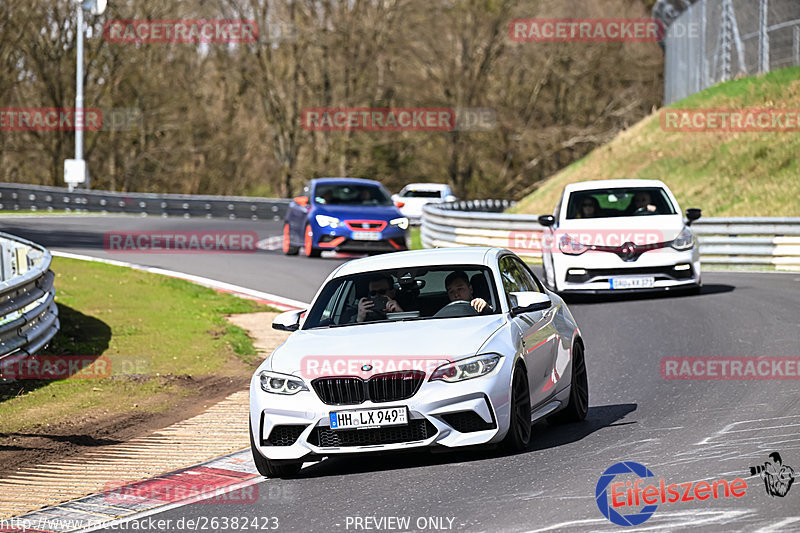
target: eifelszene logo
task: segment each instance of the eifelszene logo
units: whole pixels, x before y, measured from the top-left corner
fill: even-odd
[[[614,464],[604,471],[597,482],[595,498],[601,513],[613,523],[622,526],[633,526],[642,524],[654,514],[659,504],[734,497],[741,498],[746,494],[747,484],[741,477],[731,481],[720,479],[709,481],[669,483],[663,478],[658,479],[656,484],[641,486],[646,478],[655,478],[655,474],[642,464],[630,461],[625,461]],[[632,476],[636,478],[632,483],[630,479],[614,481],[617,476]],[[629,509],[634,511],[625,514]]]
[[[754,466],[750,466],[750,475],[753,476],[759,475],[763,480],[767,494],[773,497],[775,496],[784,497],[788,492],[796,476],[792,467],[782,464],[782,460],[779,452],[774,452],[769,455],[769,460],[762,465]]]

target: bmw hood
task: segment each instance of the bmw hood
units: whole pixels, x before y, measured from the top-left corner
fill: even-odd
[[[674,240],[685,226],[682,216],[678,214],[672,215],[646,215],[638,216],[564,220],[556,230],[558,234],[586,234],[592,237],[592,243],[597,239],[597,244],[604,244],[598,241],[608,241],[607,245],[620,245],[626,242],[632,242],[639,245],[660,242],[668,242]]]
[[[441,364],[476,354],[485,343],[505,322],[504,315],[498,314],[485,316],[420,320],[365,324],[323,329],[301,330],[292,334],[265,362],[260,369],[269,369],[277,372],[293,374],[312,379],[326,375],[360,375],[362,365],[373,366],[372,372],[419,368],[428,372]]]

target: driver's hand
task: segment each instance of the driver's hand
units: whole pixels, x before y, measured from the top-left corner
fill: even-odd
[[[486,308],[487,304],[487,303],[484,299],[480,298],[474,298],[470,303],[470,304],[476,311],[480,313],[481,312]]]
[[[358,307],[357,318],[357,322],[364,322],[368,311],[374,307],[374,301],[368,298],[364,297],[359,300]]]
[[[388,299],[387,301],[386,308],[385,308],[387,312],[403,312],[403,310],[396,301],[392,299]]]
[[[652,204],[648,204],[647,207],[647,211],[650,212],[654,212],[657,210],[656,206]]]

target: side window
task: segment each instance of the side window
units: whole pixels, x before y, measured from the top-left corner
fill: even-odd
[[[320,322],[324,322],[330,324],[341,324],[348,321],[350,317],[343,316],[347,308],[346,304],[352,304],[351,300],[354,300],[354,283],[351,281],[346,281],[339,286],[331,297],[326,306],[323,310],[320,317]]]
[[[512,256],[505,256],[500,259],[499,266],[501,277],[503,285],[503,289],[510,304],[509,294],[512,292],[518,292],[526,290],[520,283],[520,277],[518,271],[518,265],[514,264]]]
[[[542,292],[540,285],[536,282],[535,278],[529,270],[521,261],[515,258],[511,258],[513,263],[516,264],[521,283],[525,287],[525,291]]]

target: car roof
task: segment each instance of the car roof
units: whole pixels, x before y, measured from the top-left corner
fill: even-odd
[[[311,180],[311,183],[316,184],[327,184],[338,183],[343,184],[347,183],[352,184],[357,184],[379,186],[383,186],[379,181],[360,178],[338,177],[324,177],[322,178],[316,178]]]
[[[439,248],[398,252],[357,259],[347,262],[334,272],[332,277],[336,277],[397,268],[448,265],[484,265],[488,266],[492,263],[491,259],[503,252],[508,252],[504,248],[474,247],[466,247]]]
[[[434,190],[438,191],[447,189],[449,187],[447,184],[435,183],[412,183],[405,186],[404,189]]]
[[[564,194],[581,191],[596,189],[623,188],[634,187],[655,187],[668,188],[662,181],[651,179],[610,179],[608,180],[592,180],[569,184],[565,187]]]

